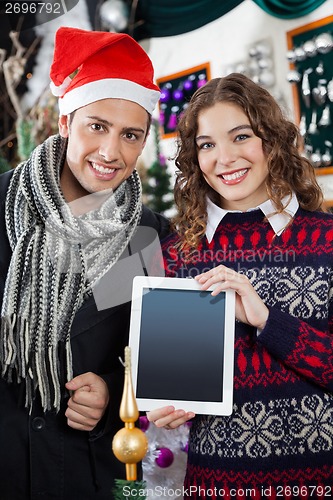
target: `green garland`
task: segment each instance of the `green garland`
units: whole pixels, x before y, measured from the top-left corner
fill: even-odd
[[[2,156],[1,151],[0,153],[0,174],[5,172],[11,170],[11,166],[6,159]]]
[[[146,499],[146,485],[145,481],[134,481],[115,479],[115,486],[113,490],[114,500],[138,500],[138,498],[142,499]]]
[[[16,129],[18,149],[18,154],[21,162],[28,159],[31,153],[36,145],[32,135],[33,121],[21,118],[16,121]]]
[[[156,154],[156,159],[146,171],[147,180],[143,182],[143,192],[147,197],[147,205],[154,211],[162,214],[173,206],[174,201],[170,184],[171,176],[168,171],[166,161],[160,150],[160,140],[158,123],[155,120],[152,124],[154,135]]]

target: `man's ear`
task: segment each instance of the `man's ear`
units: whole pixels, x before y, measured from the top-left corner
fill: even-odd
[[[68,115],[60,115],[59,118],[58,123],[59,133],[63,138],[67,138],[69,134],[69,126],[68,121],[69,123],[69,119]]]

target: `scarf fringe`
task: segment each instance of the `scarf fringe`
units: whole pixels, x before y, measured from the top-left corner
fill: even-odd
[[[12,367],[15,361],[16,357],[16,346],[14,340],[14,333],[13,326],[15,323],[15,317],[14,314],[12,318],[6,317],[1,318],[0,343],[0,358],[2,366],[2,377],[6,374],[8,368]]]
[[[15,382],[20,383],[24,380],[26,389],[25,406],[31,409],[32,402],[38,385],[42,405],[45,411],[54,409],[59,411],[61,401],[60,364],[58,350],[57,346],[52,346],[44,350],[39,350],[34,353],[30,353],[30,360],[29,357],[29,324],[27,320],[17,319],[15,313],[10,317],[1,317],[0,352],[0,363],[2,366],[2,376],[7,382],[11,383]],[[72,368],[72,355],[69,342],[65,343],[65,350],[64,371],[66,380],[61,383],[72,379],[73,375]]]

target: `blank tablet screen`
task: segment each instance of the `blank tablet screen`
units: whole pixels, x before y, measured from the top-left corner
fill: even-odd
[[[215,297],[211,297],[211,291],[189,290],[174,290],[159,288],[147,288],[143,290],[142,301],[138,367],[136,395],[139,398],[152,398],[169,400],[183,400],[219,402],[223,401],[223,375],[225,308],[225,294],[221,293]]]

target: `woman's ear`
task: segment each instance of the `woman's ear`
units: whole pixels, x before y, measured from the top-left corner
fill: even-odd
[[[68,115],[60,115],[59,118],[58,123],[59,133],[63,138],[67,138],[69,134],[69,132]]]

